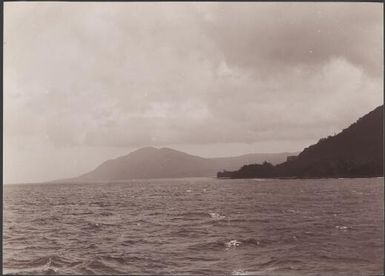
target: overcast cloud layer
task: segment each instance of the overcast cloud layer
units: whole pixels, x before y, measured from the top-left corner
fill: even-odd
[[[39,181],[73,176],[91,169],[105,159],[125,154],[131,150],[145,145],[168,146],[204,156],[222,156],[252,152],[298,151],[324,136],[336,133],[383,102],[383,23],[382,4],[372,3],[109,3],[7,3],[5,4],[4,33],[4,166],[5,182]]]

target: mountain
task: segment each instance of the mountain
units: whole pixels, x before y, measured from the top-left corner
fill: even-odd
[[[320,139],[318,143],[305,148],[298,156],[289,157],[287,161],[281,164],[275,165],[268,163],[247,165],[236,171],[224,171],[217,174],[218,177],[242,178],[256,178],[260,177],[264,178],[281,177],[317,178],[322,177],[374,177],[383,176],[383,106],[379,106],[339,133],[339,134]]]
[[[234,157],[210,158],[204,158],[192,155],[169,148],[163,148],[145,147],[118,158],[106,161],[92,171],[75,178],[65,180],[68,181],[88,181],[138,179],[145,178],[168,178],[191,177],[215,177],[217,171],[221,169],[234,170],[246,163],[268,161],[277,164],[283,162],[290,153],[254,154],[243,155]]]

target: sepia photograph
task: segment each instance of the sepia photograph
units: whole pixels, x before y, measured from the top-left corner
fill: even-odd
[[[245,275],[292,276],[313,275],[342,276],[352,275],[371,276],[384,275],[384,134],[384,6],[381,2],[204,2],[14,1],[3,4],[3,166],[2,275]]]

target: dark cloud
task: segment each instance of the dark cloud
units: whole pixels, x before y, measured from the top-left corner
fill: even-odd
[[[296,66],[302,66],[306,68],[322,65],[335,58],[342,58],[355,65],[363,68],[365,72],[378,77],[382,75],[383,29],[381,4],[365,3],[317,3],[221,3],[216,6],[203,22],[204,28],[214,40],[229,64],[256,70],[259,74],[286,72]]]

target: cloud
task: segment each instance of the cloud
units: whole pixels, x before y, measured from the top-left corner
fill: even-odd
[[[204,28],[215,42],[229,65],[255,70],[258,74],[275,74],[289,70],[299,66],[308,69],[322,65],[336,58],[342,58],[356,66],[360,67],[367,73],[377,77],[382,76],[383,30],[381,5],[372,3],[220,3],[211,7],[202,23]]]
[[[49,144],[50,150],[60,149],[116,147],[131,148],[147,145],[198,145],[231,144],[289,145],[298,145],[298,141],[312,141],[339,131],[382,102],[383,46],[382,5],[374,3],[203,3],[6,3],[4,24],[4,136],[16,149],[22,144],[28,145],[29,152],[35,143]],[[36,154],[44,152],[43,145]],[[255,151],[269,151],[265,147]]]

